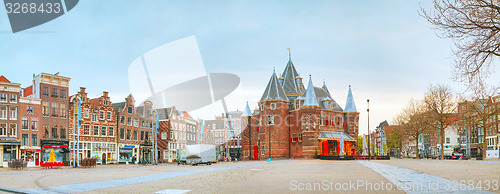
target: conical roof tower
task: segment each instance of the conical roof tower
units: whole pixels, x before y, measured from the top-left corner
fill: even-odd
[[[287,100],[288,102],[288,99],[280,83],[274,70],[273,69],[273,73],[263,94],[260,100],[260,101],[273,100]]]
[[[351,86],[349,86],[348,97],[347,95],[346,105],[344,111],[345,112],[358,112],[356,108],[354,100],[351,89]]]

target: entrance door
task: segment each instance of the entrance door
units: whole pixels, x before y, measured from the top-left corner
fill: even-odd
[[[102,164],[105,165],[106,163],[106,155],[104,152],[102,155]]]
[[[39,166],[39,153],[35,153],[35,159],[34,157],[35,162],[35,166]]]
[[[255,145],[254,148],[254,160],[258,160],[258,146]]]

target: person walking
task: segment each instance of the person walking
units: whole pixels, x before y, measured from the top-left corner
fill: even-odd
[[[132,164],[135,164],[136,158],[135,154],[132,158]]]

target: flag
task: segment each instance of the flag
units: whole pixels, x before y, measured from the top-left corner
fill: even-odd
[[[80,119],[81,121],[81,101],[82,100],[78,99],[78,118],[77,122],[78,124],[78,128],[82,127],[81,126]]]
[[[290,51],[290,48],[287,48],[288,51]]]
[[[159,131],[159,115],[157,111],[156,113],[156,132],[158,135]]]

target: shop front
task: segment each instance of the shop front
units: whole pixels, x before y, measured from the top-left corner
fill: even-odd
[[[141,145],[140,148],[140,158],[139,162],[142,163],[142,162],[146,163],[150,163],[152,161],[153,157],[152,158],[153,153],[152,150],[152,146],[150,145]]]
[[[116,158],[116,145],[115,143],[97,142],[93,142],[92,145],[92,157],[97,158],[97,163],[105,165],[106,164],[115,164],[117,163]]]
[[[356,156],[355,142],[354,138],[353,138],[346,134],[342,132],[320,131],[319,138],[318,137],[319,146],[318,144],[319,151],[318,155],[327,156]]]
[[[40,166],[43,167],[69,166],[69,156],[70,150],[68,149],[69,147],[69,141],[53,140],[41,140],[41,155]]]
[[[138,158],[139,149],[139,145],[120,144],[119,143],[119,148],[118,163],[125,163],[127,164],[136,163]],[[134,157],[135,155],[135,161],[133,161]]]
[[[19,158],[19,151],[20,141],[16,141],[15,139],[9,139],[0,139],[0,167],[8,167],[8,163],[10,160]]]
[[[40,160],[41,150],[43,150],[39,147],[35,146],[34,147],[22,146],[21,148],[20,146],[21,155],[21,159],[25,160],[27,163],[27,167],[33,167],[40,166]]]

